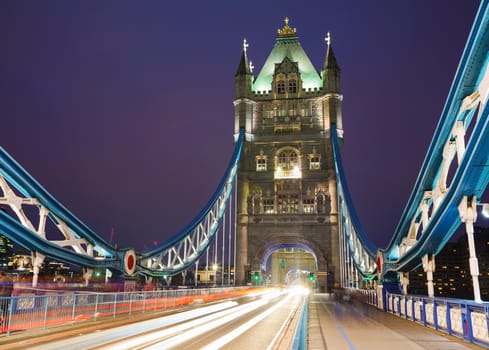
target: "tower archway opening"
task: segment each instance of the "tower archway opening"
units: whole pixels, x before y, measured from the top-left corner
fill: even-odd
[[[301,244],[287,244],[275,246],[265,252],[262,262],[262,268],[266,277],[266,284],[286,286],[302,286],[315,289],[316,283],[316,276],[318,269],[317,257],[309,247]]]

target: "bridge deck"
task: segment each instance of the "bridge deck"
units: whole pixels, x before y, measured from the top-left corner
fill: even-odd
[[[419,350],[424,349],[435,350],[450,349],[448,350],[483,349],[483,347],[474,344],[468,343],[463,340],[381,311],[371,306],[354,301],[336,301],[323,294],[317,294],[311,297],[309,313],[308,350],[315,350],[325,349],[334,350],[381,350],[386,349],[393,350]]]

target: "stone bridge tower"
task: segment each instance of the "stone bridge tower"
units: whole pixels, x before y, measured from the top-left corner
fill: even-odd
[[[244,127],[246,137],[238,173],[237,196],[236,283],[282,284],[300,280],[303,274],[310,276],[320,291],[326,291],[339,286],[340,270],[340,258],[338,233],[336,180],[331,140],[331,125],[335,123],[340,137],[342,137],[342,96],[340,92],[340,73],[328,33],[324,64],[320,72],[315,69],[299,42],[296,29],[290,27],[286,18],[284,27],[278,30],[275,44],[257,77],[253,75],[251,63],[248,59],[246,39],[243,44],[243,51],[235,78],[235,135]]]

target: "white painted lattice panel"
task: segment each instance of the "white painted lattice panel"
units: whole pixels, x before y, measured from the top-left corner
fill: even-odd
[[[471,317],[473,333],[474,338],[489,343],[488,325],[486,315],[482,313],[475,312],[471,312]]]
[[[413,300],[411,299],[410,298],[407,302],[407,310],[406,314],[408,317],[408,318],[412,319],[413,315],[412,314],[412,308]]]
[[[456,333],[463,334],[462,314],[462,313],[460,309],[452,308],[450,311],[450,315],[451,325],[452,331]]]
[[[437,305],[436,311],[437,313],[437,317],[438,325],[440,328],[447,329],[447,319],[446,315],[447,309],[446,305]]]
[[[420,301],[415,301],[414,311],[415,317],[417,321],[421,320],[421,306],[422,302]]]
[[[425,306],[425,310],[426,316],[425,314],[426,320],[426,322],[430,325],[434,326],[435,322],[434,321],[434,305],[432,304],[426,304]]]

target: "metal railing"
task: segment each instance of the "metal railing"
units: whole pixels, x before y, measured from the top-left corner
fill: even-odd
[[[309,306],[308,308],[309,302],[309,297],[306,297],[303,302],[300,312],[299,319],[295,331],[294,335],[293,342],[291,349],[296,350],[303,350],[307,349],[308,324]]]
[[[467,341],[487,347],[489,346],[489,303],[478,303],[468,300],[444,298],[432,298],[425,296],[392,294],[386,291],[385,303],[383,306],[384,310],[392,314],[417,323],[446,333],[463,339]],[[377,296],[371,291],[361,292],[366,297],[364,301],[381,308],[383,307],[378,301]]]
[[[196,303],[224,299],[241,295],[253,289],[249,287],[236,287],[231,288],[180,289],[176,290],[141,291],[104,293],[78,292],[53,292],[42,295],[29,294],[9,297],[0,297],[0,332],[8,335],[12,332],[33,329],[46,328],[63,324],[73,324],[77,322],[93,320],[103,317],[110,317],[115,318],[119,316],[159,311],[164,309]]]

